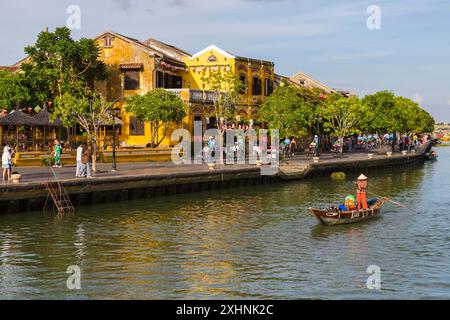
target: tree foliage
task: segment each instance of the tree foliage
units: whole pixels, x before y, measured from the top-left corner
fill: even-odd
[[[96,167],[97,151],[99,147],[98,142],[98,134],[101,126],[112,125],[114,121],[111,110],[113,104],[112,102],[108,102],[102,97],[93,95],[89,96],[76,96],[66,92],[61,97],[57,97],[55,101],[55,108],[52,117],[54,118],[59,117],[67,127],[76,123],[80,125],[87,135],[89,143],[92,147],[93,158],[92,156],[93,171],[96,172]]]
[[[25,52],[29,57],[29,61],[21,65],[27,81],[27,85],[32,93],[32,99],[36,104],[41,104],[48,100],[53,100],[57,97],[61,98],[66,92],[76,96],[86,96],[85,92],[89,90],[95,80],[102,80],[106,78],[106,66],[98,58],[101,50],[96,46],[95,40],[83,38],[77,41],[71,38],[71,30],[66,27],[61,27],[52,32],[45,31],[40,33],[35,44],[25,48]]]
[[[392,92],[386,91],[382,91],[371,95],[368,95],[362,99],[362,104],[366,108],[361,120],[360,128],[368,132],[375,133],[398,132],[402,133],[421,132],[432,132],[434,129],[434,120],[428,112],[423,109],[415,102],[407,98],[399,96],[395,96]]]
[[[359,132],[374,133],[389,133],[398,132],[402,133],[423,132],[432,132],[434,128],[434,120],[431,115],[414,102],[409,99],[395,95],[388,91],[383,91],[367,96],[362,99],[355,97],[344,97],[338,93],[326,94],[318,89],[300,88],[292,86],[282,86],[277,88],[269,98],[260,106],[260,113],[271,129],[279,129],[281,136],[300,136],[316,131],[315,126],[317,125],[322,128],[321,132],[325,131],[331,135],[340,138]]]
[[[355,133],[358,129],[359,123],[360,125],[361,114],[364,114],[363,105],[358,97],[349,97],[351,98],[343,97],[338,94],[332,94],[318,111],[324,119],[324,125],[325,131],[331,133],[331,135],[339,138],[341,147],[341,155],[343,152],[343,141],[344,137]]]
[[[294,136],[301,136],[306,134],[309,124],[312,111],[311,107],[299,94],[298,89],[292,86],[283,86],[276,89],[269,98],[267,98],[261,106],[259,111],[261,116],[268,124],[268,129],[278,129],[281,137]]]
[[[180,123],[186,115],[185,106],[182,100],[175,94],[169,91],[162,89],[155,89],[144,95],[134,95],[129,100],[126,107],[126,111],[132,114],[142,121],[148,121],[151,125],[151,144],[153,148],[159,146],[167,134],[167,129],[170,124]],[[161,137],[159,137],[160,128],[163,128],[163,132]]]
[[[22,73],[18,72],[12,73],[6,71],[0,70],[0,107],[5,108],[9,111],[16,109],[22,104],[26,102],[29,98],[29,91],[25,84],[25,79]]]
[[[216,69],[212,68],[201,77],[202,82],[205,84],[205,89],[214,92],[214,113],[217,121],[216,123],[217,127],[222,133],[221,120],[225,126],[233,117],[237,109],[237,105],[239,93],[244,88],[244,84],[238,79],[234,75],[231,70],[222,70],[222,68],[216,67]]]

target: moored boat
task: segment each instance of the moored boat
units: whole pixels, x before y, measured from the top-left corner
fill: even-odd
[[[427,160],[432,161],[433,161],[437,160],[438,156],[436,152],[434,151],[431,152],[426,154],[426,156]]]
[[[380,212],[383,206],[387,200],[386,198],[379,198],[374,204],[363,210],[341,211],[336,208],[334,209],[322,210],[314,208],[309,209],[311,213],[321,224],[328,225],[335,225],[355,223],[361,221],[370,219],[377,216]]]

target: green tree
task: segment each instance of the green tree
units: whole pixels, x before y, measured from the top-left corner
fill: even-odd
[[[89,39],[83,38],[77,41],[71,38],[71,30],[65,27],[56,28],[54,32],[41,32],[38,36],[36,43],[32,46],[25,47],[25,52],[29,57],[29,62],[23,64],[22,67],[35,103],[41,104],[49,100],[53,100],[57,97],[61,98],[65,92],[78,96],[82,95],[87,96],[88,89],[92,88],[94,80],[104,80],[106,77],[106,66],[99,60],[100,50],[93,39]]]
[[[27,88],[24,83],[24,78],[23,74],[19,72],[11,73],[6,71],[0,70],[0,107],[6,108],[9,111],[16,109],[25,102],[29,99],[29,92]]]
[[[303,110],[305,117],[307,127],[308,126],[310,133],[317,130],[316,125],[323,125],[319,119],[320,118],[320,114],[319,110],[323,105],[328,96],[323,90],[318,88],[314,88],[300,87],[301,88],[296,88],[297,94],[303,102],[304,107]],[[320,134],[320,132],[316,132],[316,134]]]
[[[361,114],[360,125],[360,129],[374,133],[392,133],[399,132],[404,133],[419,132],[432,132],[434,127],[434,121],[433,117],[416,103],[406,97],[396,96],[391,92],[387,91],[382,91],[371,95],[367,95],[362,101],[364,108],[364,113]]]
[[[299,137],[307,134],[309,128],[314,122],[314,109],[318,107],[321,101],[316,99],[316,92],[308,89],[300,89],[293,86],[280,86],[275,89],[271,96],[267,98],[261,106],[259,112],[263,120],[268,123],[269,129],[278,129],[281,137],[295,136]]]
[[[400,131],[404,125],[400,115],[402,112],[397,107],[396,98],[393,92],[387,91],[381,91],[374,94],[365,96],[362,101],[366,111],[365,113],[361,114],[361,129],[374,133],[385,133],[389,132],[392,133]]]
[[[325,131],[330,132],[330,134],[338,138],[340,142],[341,149],[340,150],[341,156],[343,153],[343,145],[344,137],[352,134],[357,130],[360,117],[363,112],[361,103],[358,97],[345,98],[338,94],[334,94],[330,96],[318,111],[322,116],[324,120],[324,125]]]
[[[233,117],[236,111],[239,93],[244,87],[243,83],[235,77],[231,70],[223,70],[217,66],[216,69],[212,68],[201,77],[201,81],[205,84],[205,89],[214,92],[213,98],[214,112],[216,119],[216,125],[218,130],[223,134],[223,129],[222,124],[226,125]],[[220,123],[222,119],[224,123]]]
[[[434,131],[435,129],[435,125],[436,123],[434,118],[426,111],[422,109],[421,109],[420,113],[421,113],[420,121],[418,126],[415,128],[414,132],[419,132],[430,133]]]
[[[430,132],[434,131],[434,126],[435,122],[433,117],[429,113],[423,109],[415,102],[407,98],[403,97],[396,97],[395,99],[397,112],[399,115],[399,120],[401,123],[400,132],[405,133],[412,133],[416,132],[419,133]]]
[[[186,115],[185,105],[181,99],[174,93],[161,89],[156,89],[150,91],[144,95],[135,95],[130,98],[125,109],[142,121],[146,121],[150,123],[151,127],[151,140],[150,142],[152,147],[158,147],[167,135],[167,129],[170,124],[180,123]],[[162,128],[163,132],[161,137],[159,137],[160,128]]]
[[[66,92],[61,97],[57,97],[55,101],[55,108],[52,117],[54,118],[59,117],[63,122],[65,126],[70,126],[76,123],[80,125],[87,134],[89,144],[92,146],[92,168],[95,173],[97,170],[96,165],[98,145],[98,134],[101,127],[107,125],[112,125],[114,120],[110,111],[114,102],[106,102],[104,98],[99,96],[91,95],[76,96]]]

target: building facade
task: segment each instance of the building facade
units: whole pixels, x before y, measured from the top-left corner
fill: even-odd
[[[174,46],[152,39],[141,41],[124,36],[114,32],[110,31],[99,35],[96,39],[98,45],[101,49],[100,59],[107,65],[108,76],[105,81],[96,82],[94,86],[95,91],[105,96],[107,100],[115,102],[120,110],[120,117],[123,122],[120,130],[119,141],[122,146],[145,146],[150,140],[151,129],[149,123],[143,123],[125,111],[126,99],[136,94],[144,94],[155,88],[163,88],[177,94],[185,103],[189,112],[183,121],[179,126],[193,131],[193,121],[202,121],[205,129],[213,127],[222,119],[216,119],[214,112],[214,93],[208,86],[208,82],[204,80],[211,71],[222,70],[231,74],[242,82],[244,86],[239,93],[236,115],[236,124],[241,123],[250,126],[259,121],[258,116],[258,106],[272,93],[274,85],[274,62],[236,56],[212,45],[192,55]],[[166,138],[161,146],[170,146],[170,129]]]

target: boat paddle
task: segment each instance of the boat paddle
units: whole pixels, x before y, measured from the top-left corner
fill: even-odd
[[[375,194],[374,193],[370,193],[373,195],[377,197],[378,198],[382,198],[386,199],[386,201],[390,202],[398,206],[412,211],[413,212],[418,213],[416,214],[421,214],[420,212],[416,211],[410,207],[407,206],[398,202],[394,201],[387,197],[383,197]]]

